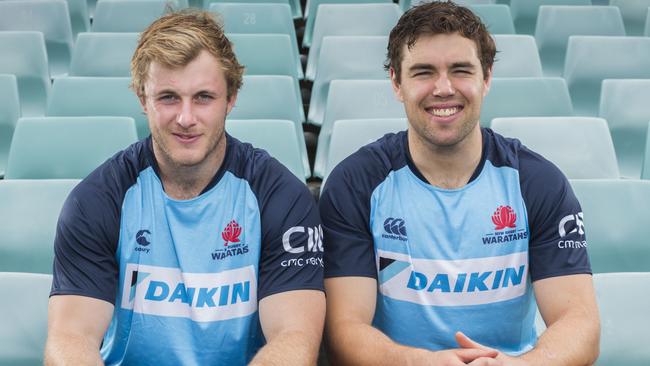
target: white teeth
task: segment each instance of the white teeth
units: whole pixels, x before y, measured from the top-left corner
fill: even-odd
[[[454,108],[437,109],[433,108],[432,112],[435,116],[446,117],[447,117],[454,114],[458,112],[458,107],[452,107]]]

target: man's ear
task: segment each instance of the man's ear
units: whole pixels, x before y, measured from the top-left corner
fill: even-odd
[[[398,80],[396,71],[395,71],[393,67],[390,67],[389,72],[391,83],[396,99],[402,102],[403,102],[403,98],[401,90],[401,86]]]
[[[139,93],[138,98],[139,101],[141,106],[144,113],[147,113],[146,99],[144,93]]]
[[[493,69],[494,68],[490,67],[487,72],[487,76],[485,77],[484,78],[484,87],[483,96],[485,97],[489,92],[491,85]]]
[[[234,91],[229,98],[229,99],[227,103],[227,109],[226,114],[229,114],[234,106],[235,105],[238,93],[237,91]]]

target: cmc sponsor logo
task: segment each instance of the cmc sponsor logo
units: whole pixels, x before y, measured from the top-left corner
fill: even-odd
[[[585,234],[584,229],[583,212],[578,212],[580,213],[567,215],[561,219],[558,225],[558,233],[560,238],[564,238],[568,235],[572,234],[576,234],[581,237]],[[587,244],[586,240],[560,240],[557,246],[561,249],[570,249],[585,248]]]
[[[384,238],[398,240],[403,241],[407,241],[407,233],[404,219],[399,218],[395,218],[389,217],[384,221],[383,226],[386,233],[382,234],[383,239]]]
[[[149,238],[151,233],[149,230],[143,229],[144,230],[139,230],[136,234],[136,243],[139,245],[133,249],[139,252],[149,253],[150,249],[151,248],[145,248],[151,244]]]
[[[483,245],[496,244],[503,244],[521,240],[528,240],[528,233],[526,229],[516,229],[517,214],[510,205],[502,205],[497,207],[491,217],[491,221],[495,225],[493,233],[487,234],[482,238]]]
[[[172,316],[190,318],[196,321],[210,321],[230,319],[244,316],[254,313],[257,308],[257,287],[255,271],[252,266],[215,273],[182,273],[180,269],[132,264],[127,264],[126,273],[122,287],[122,308],[129,309],[139,313],[164,316]]]
[[[316,227],[310,227],[296,226],[289,229],[283,234],[282,241],[283,247],[286,252],[294,254],[299,254],[305,252],[323,252],[323,242],[322,244],[323,232],[321,226],[319,225]],[[307,236],[306,241],[304,236],[305,232]]]
[[[229,257],[241,255],[248,253],[249,249],[247,244],[241,243],[239,238],[242,232],[242,228],[235,220],[231,220],[222,231],[221,236],[224,241],[223,248],[218,248],[211,254],[212,260],[222,260]]]

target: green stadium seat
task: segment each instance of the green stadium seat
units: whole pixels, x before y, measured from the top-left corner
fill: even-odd
[[[51,85],[45,42],[41,32],[29,31],[1,31],[0,37],[0,73],[15,75],[17,82],[22,116],[41,116],[45,113],[46,105]]]
[[[290,36],[286,34],[238,34],[228,33],[227,36],[234,46],[234,51],[240,64],[246,67],[245,74],[250,75],[285,75],[293,77],[297,81],[300,77],[298,72],[297,59],[293,53],[293,49]]]
[[[55,80],[53,85],[46,112],[46,116],[120,116],[133,118],[136,124],[139,139],[145,138],[150,135],[147,118],[144,113],[137,97],[133,91],[129,89],[130,78],[126,77],[68,77]]]
[[[474,5],[469,5],[469,7],[475,14],[479,16],[491,34],[515,34],[515,30],[509,6],[504,4],[478,4]]]
[[[217,3],[247,4],[259,4],[263,3],[278,4],[285,4],[290,6],[291,10],[292,18],[295,19],[302,18],[302,10],[300,4],[300,0],[230,0],[226,1],[220,0],[202,0],[202,7],[205,9],[210,9],[211,5]]]
[[[626,34],[629,36],[639,36],[643,35],[645,23],[649,12],[648,9],[650,6],[650,0],[610,0],[608,5],[617,6],[620,10],[625,24]]]
[[[540,6],[545,5],[573,5],[588,6],[592,5],[591,0],[510,0],[510,7],[517,34],[534,34],[537,21],[537,18]]]
[[[32,180],[24,179],[7,179],[0,181],[0,208],[0,272],[13,272],[52,273],[53,253],[53,246],[57,222],[63,203],[71,190],[78,184],[79,180],[41,179]]]
[[[626,36],[622,18],[617,7],[609,6],[540,6],[535,35],[536,42],[538,46],[545,76],[560,76],[563,70],[569,36],[576,35],[615,36]]]
[[[142,32],[149,24],[174,7],[173,3],[166,0],[102,0],[97,2],[91,28],[93,32]]]
[[[134,119],[127,117],[30,117],[19,119],[15,129],[10,150],[6,172],[5,179],[82,179],[116,153],[137,141]]]
[[[486,5],[495,4],[495,0],[456,0],[455,3],[461,5],[465,6],[480,5]],[[418,5],[422,3],[431,2],[431,0],[399,0],[399,3],[402,10],[405,11],[414,6]]]
[[[570,97],[566,83],[561,77],[543,77],[541,78],[493,78],[491,84],[489,93],[485,98],[482,105],[480,121],[482,126],[489,127],[493,118],[505,117],[565,116],[573,116],[573,110]]]
[[[258,119],[246,120],[238,120],[230,119],[226,121],[226,131],[234,137],[244,142],[250,143],[255,147],[264,149],[272,156],[285,166],[299,179],[304,182],[309,174],[304,171],[300,144],[305,144],[304,137],[299,139],[296,135],[294,122],[289,120],[273,120],[269,119],[265,120]]]
[[[645,23],[645,27],[644,36],[649,37],[650,37],[650,8],[649,6],[647,13],[646,21]]]
[[[42,365],[44,349],[47,333],[48,300],[53,276],[44,274],[26,273],[0,272],[0,291],[5,299],[0,306],[0,353],[0,365],[25,366]]]
[[[513,117],[509,118],[496,118],[492,120],[492,129],[504,136],[518,138],[523,144],[552,162],[570,179],[616,179],[620,177],[612,140],[608,128],[607,123],[604,119],[592,117]]]
[[[4,177],[11,141],[16,123],[20,115],[20,106],[17,83],[15,76],[10,74],[0,74],[0,178]]]
[[[498,34],[493,36],[496,44],[497,53],[493,67],[492,77],[541,77],[543,76],[540,58],[535,40],[531,35],[518,35]]]
[[[641,174],[641,178],[646,180],[650,180],[650,122],[648,125],[648,132],[646,138],[646,145],[644,157],[643,161],[643,165]]]
[[[88,10],[88,0],[66,0],[68,7],[70,17],[71,27],[74,40],[78,34],[82,32],[86,32],[90,31],[90,16]]]
[[[130,77],[130,60],[137,46],[139,33],[107,33],[79,33],[72,56],[69,75],[72,76],[95,76],[118,77]]]

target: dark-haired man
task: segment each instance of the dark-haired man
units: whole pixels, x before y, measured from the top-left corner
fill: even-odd
[[[389,36],[387,65],[397,98],[404,103],[410,126],[407,132],[390,134],[358,151],[339,165],[328,178],[320,203],[326,242],[325,267],[327,302],[326,327],[333,360],[338,364],[371,365],[520,365],[580,365],[593,363],[598,355],[599,323],[587,253],[583,245],[572,249],[558,244],[564,240],[585,242],[581,209],[565,177],[554,165],[514,140],[503,137],[478,125],[481,105],[490,85],[496,46],[482,22],[467,9],[448,2],[434,2],[412,8],[404,14]],[[534,325],[536,303],[549,328],[538,340]]]

